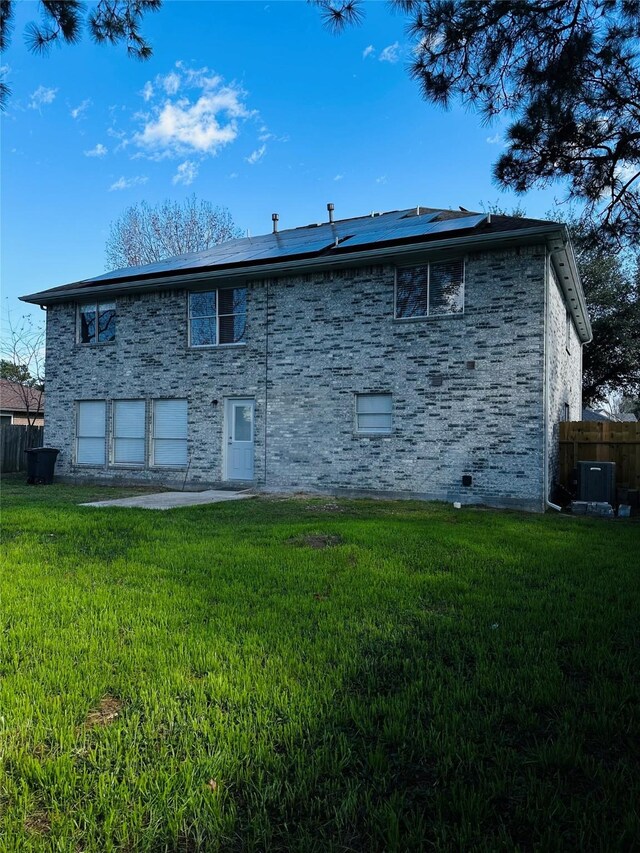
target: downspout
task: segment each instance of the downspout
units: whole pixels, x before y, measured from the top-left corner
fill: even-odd
[[[270,285],[271,278],[267,278],[266,283],[266,307],[265,340],[265,385],[264,408],[264,486],[267,487],[267,463],[268,457],[267,452],[268,430],[268,378],[269,356],[269,307]]]
[[[549,500],[549,442],[548,438],[550,390],[549,371],[550,350],[548,337],[549,333],[549,291],[551,279],[550,272],[551,256],[547,247],[545,247],[544,303],[544,335],[543,339],[544,353],[543,416],[543,483],[545,507],[561,512],[561,507]]]

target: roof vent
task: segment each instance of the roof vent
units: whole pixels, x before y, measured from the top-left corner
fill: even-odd
[[[329,216],[329,223],[333,223],[334,221],[334,204],[332,203],[327,203],[327,208]]]
[[[273,232],[274,234],[278,232],[278,228],[279,214],[277,213],[273,213],[272,216],[273,228]]]

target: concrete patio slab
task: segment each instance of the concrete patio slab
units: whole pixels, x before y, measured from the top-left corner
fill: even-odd
[[[82,506],[102,508],[103,507],[128,507],[161,510],[166,510],[181,507],[208,504],[249,498],[254,496],[248,491],[237,492],[221,490],[208,490],[199,492],[167,492],[147,494],[125,498],[79,504]]]

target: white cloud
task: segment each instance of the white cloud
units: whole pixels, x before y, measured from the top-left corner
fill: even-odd
[[[614,172],[615,178],[620,184],[625,184],[633,178],[637,176],[639,170],[637,164],[626,161],[621,161],[615,168]]]
[[[379,55],[379,61],[393,63],[399,62],[400,56],[400,45],[398,41],[384,48]]]
[[[246,93],[236,84],[225,84],[219,76],[210,74],[207,68],[189,69],[181,63],[175,63],[178,70],[156,78],[155,91],[162,90],[167,93],[162,99],[150,97],[148,102],[150,106],[148,113],[137,116],[142,126],[132,139],[145,155],[153,159],[197,154],[201,156],[215,156],[221,148],[235,140],[239,133],[240,121],[254,115],[245,104]],[[189,89],[200,90],[194,95],[184,91]],[[181,93],[179,97],[173,97],[179,89]]]
[[[52,103],[56,96],[58,89],[56,88],[49,88],[44,86],[40,86],[31,94],[28,106],[32,109],[39,109],[44,105]]]
[[[387,182],[387,175],[383,175],[376,178],[376,183],[381,184],[386,184]]]
[[[338,174],[332,179],[335,181],[341,181],[344,177],[344,175],[342,174]]]
[[[375,49],[373,45],[368,45],[364,50],[362,54],[362,58],[365,59],[375,54]]]
[[[175,72],[171,72],[163,77],[161,75],[158,79],[165,91],[167,95],[175,95],[180,88],[182,81],[180,75]]]
[[[85,112],[92,103],[91,99],[85,99],[76,107],[70,110],[70,114],[73,119],[78,119],[81,114]]]
[[[95,147],[92,149],[84,151],[84,155],[88,157],[96,157],[100,158],[105,156],[108,152],[108,149],[101,143],[97,143]]]
[[[172,177],[172,183],[177,184],[181,183],[188,186],[194,181],[198,174],[198,166],[194,161],[188,160],[178,165],[176,174]]]
[[[123,190],[144,184],[149,180],[146,176],[136,176],[129,178],[122,176],[109,187],[109,191],[116,191]]]
[[[276,142],[285,143],[289,141],[289,136],[285,134],[279,137],[272,133],[268,131],[268,129],[263,127],[258,137],[259,141],[262,142],[274,141]]]
[[[135,134],[134,140],[140,147],[172,154],[178,154],[185,150],[193,150],[203,154],[215,154],[220,148],[236,139],[238,134],[237,118],[246,116],[237,92],[230,88],[226,88],[213,95],[203,95],[193,104],[186,97],[174,103],[169,101],[145,124],[142,132]]]
[[[0,75],[2,75],[10,73],[11,69],[11,67],[7,64],[3,64],[5,65],[0,66]]]
[[[222,82],[222,76],[214,74],[210,76],[211,72],[207,66],[197,69],[188,68],[183,61],[178,61],[174,64],[178,70],[177,74],[182,75],[180,79],[180,83],[188,87],[208,89],[214,89],[219,87]],[[158,75],[157,81],[165,80],[162,76]]]
[[[228,175],[228,179],[234,179],[238,178],[238,174],[237,172],[233,172]]]
[[[503,140],[502,141],[502,136],[500,132],[496,132],[495,135],[486,138],[486,142],[493,145],[501,144]]]
[[[150,100],[154,95],[154,88],[151,82],[147,81],[144,86],[140,93],[143,98],[146,102]]]
[[[266,144],[264,144],[252,152],[250,156],[245,159],[249,164],[253,165],[260,161],[264,157],[267,148]]]

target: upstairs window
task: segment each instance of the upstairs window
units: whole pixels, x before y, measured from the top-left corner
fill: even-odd
[[[363,434],[392,434],[392,394],[356,394],[356,432]]]
[[[194,347],[202,347],[243,343],[245,339],[246,321],[246,288],[231,288],[209,291],[189,293],[189,346]]]
[[[87,343],[91,344],[111,342],[115,340],[116,326],[116,307],[115,302],[93,302],[79,305],[78,310],[78,324],[79,328],[78,337],[80,343]]]
[[[401,319],[462,314],[464,307],[464,261],[460,259],[398,269],[396,277],[395,317]]]

